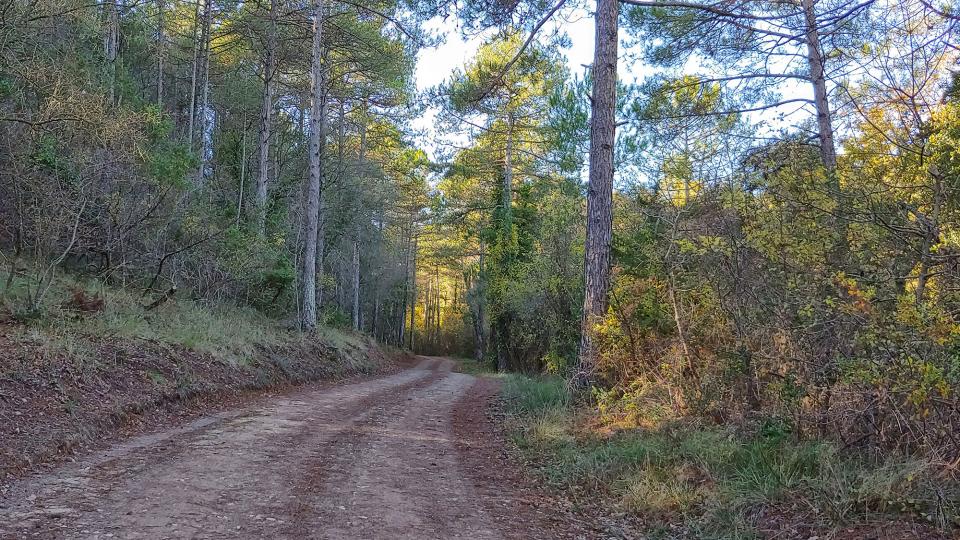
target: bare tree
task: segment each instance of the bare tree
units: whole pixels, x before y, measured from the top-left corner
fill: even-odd
[[[163,107],[164,87],[164,76],[166,56],[165,12],[166,7],[165,4],[166,0],[156,0],[156,32],[157,62],[156,93],[157,107],[162,111]]]
[[[317,280],[318,246],[320,236],[321,208],[321,165],[323,119],[326,113],[326,71],[324,63],[323,29],[325,14],[324,0],[315,0],[313,8],[313,28],[312,51],[310,74],[311,80],[311,108],[309,126],[309,172],[305,205],[305,228],[301,284],[301,329],[308,331],[315,331],[317,324]]]
[[[276,67],[277,29],[277,0],[270,0],[269,23],[263,70],[263,92],[260,119],[260,127],[258,145],[258,173],[256,191],[257,233],[262,238],[265,234],[266,210],[268,192],[269,172],[269,155],[271,136],[271,120],[273,105],[273,85]]]

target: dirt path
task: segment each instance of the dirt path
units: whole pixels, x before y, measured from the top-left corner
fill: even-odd
[[[178,428],[137,438],[58,470],[19,482],[0,503],[0,538],[271,538],[388,539],[469,538],[473,539],[591,537],[582,527],[557,512],[505,464],[499,444],[482,431],[488,422],[476,400],[489,394],[473,376],[450,372],[450,360],[422,357],[419,366],[388,376],[330,388],[295,393],[258,406],[205,417]]]

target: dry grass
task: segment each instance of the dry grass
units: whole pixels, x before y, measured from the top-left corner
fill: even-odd
[[[783,424],[770,421],[751,426],[722,427],[694,419],[659,420],[654,428],[605,430],[597,412],[574,409],[565,397],[563,383],[558,379],[509,378],[503,391],[516,441],[548,483],[567,489],[575,486],[606,497],[617,506],[648,518],[651,522],[672,524],[650,534],[666,538],[757,538],[763,531],[788,529],[826,535],[848,525],[881,520],[916,523],[933,534],[945,534],[955,526],[960,512],[960,484],[943,477],[931,462],[904,456],[892,456],[877,462],[821,441],[796,439]]]

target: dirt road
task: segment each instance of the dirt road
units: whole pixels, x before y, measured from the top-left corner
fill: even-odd
[[[15,485],[0,503],[0,538],[119,538],[142,539],[183,538],[314,538],[336,539],[525,538],[592,537],[521,479],[505,457],[484,412],[490,383],[451,371],[450,360],[422,357],[417,367],[371,380],[298,392],[250,407],[201,418],[178,428],[136,438],[98,454]]]

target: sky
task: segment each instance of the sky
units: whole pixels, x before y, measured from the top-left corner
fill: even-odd
[[[424,91],[448,79],[456,68],[464,66],[474,55],[483,40],[484,35],[463,39],[456,17],[443,18],[437,17],[425,23],[425,29],[445,37],[438,46],[421,49],[417,57],[415,80],[418,91]],[[578,10],[566,14],[558,13],[540,30],[544,36],[558,30],[568,35],[571,46],[560,51],[567,61],[568,67],[572,73],[582,74],[586,66],[592,65],[595,35],[593,14],[584,10]],[[465,145],[468,140],[452,135],[439,136],[433,128],[437,113],[436,109],[429,109],[413,123],[413,127],[423,132],[427,136],[418,142],[431,158],[437,158],[437,150],[446,143]],[[795,107],[748,114],[751,121],[765,120],[773,130],[788,126],[811,114]],[[645,69],[639,62],[624,61],[622,53],[618,68],[619,80],[635,82],[643,78]],[[787,99],[799,97],[810,98],[813,91],[808,86],[789,80],[781,89],[782,98]],[[621,28],[621,53],[626,50],[623,45],[627,36]],[[686,71],[697,71],[697,66],[690,65]],[[786,117],[777,119],[778,113],[787,113]]]
[[[450,18],[445,21],[441,17],[436,17],[425,24],[427,30],[445,35],[445,41],[437,47],[423,48],[418,55],[416,78],[418,90],[424,90],[446,80],[455,68],[463,66],[474,54],[481,43],[483,36],[478,36],[465,41],[460,34],[456,19]],[[583,70],[582,66],[591,64],[594,45],[594,31],[592,15],[585,12],[579,15],[575,15],[569,20],[560,20],[552,21],[543,29],[545,33],[554,30],[559,26],[571,38],[572,46],[562,51],[566,57],[571,71],[578,72]]]
[[[473,57],[483,40],[483,35],[464,40],[462,36],[456,20],[452,17],[445,20],[437,16],[425,24],[426,29],[444,36],[444,40],[439,46],[420,49],[417,59],[415,78],[418,91],[424,91],[448,79],[456,68],[462,67]],[[541,30],[545,33],[560,29],[570,37],[571,47],[561,50],[572,73],[580,73],[584,72],[584,66],[592,63],[594,44],[594,22],[591,13],[579,12],[564,18],[557,16]],[[444,144],[442,140],[437,140],[432,127],[435,123],[436,109],[428,109],[413,125],[427,134],[427,139],[420,142],[431,158],[436,158],[438,145]],[[623,73],[620,75],[633,78],[632,74]],[[458,139],[457,144],[466,142]]]

